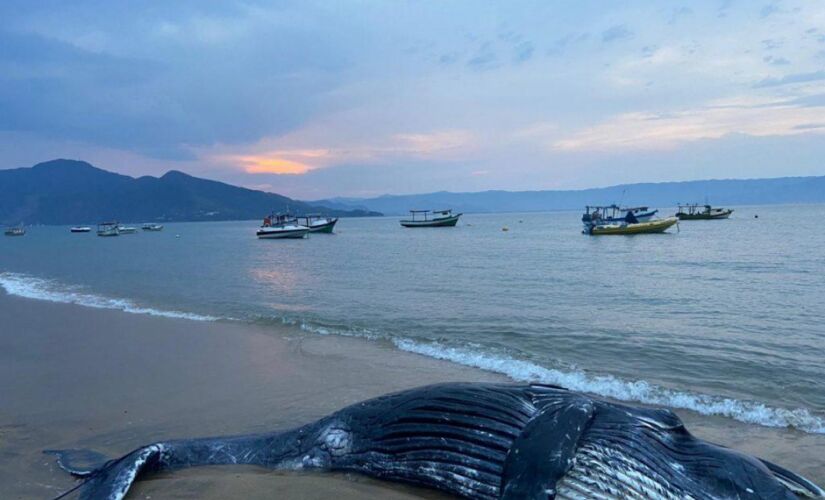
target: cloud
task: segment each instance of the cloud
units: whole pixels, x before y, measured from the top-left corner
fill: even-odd
[[[610,43],[616,41],[626,40],[633,37],[633,32],[628,29],[625,25],[615,25],[602,32],[602,42],[606,43]]]
[[[780,78],[767,78],[762,80],[753,86],[755,88],[761,88],[772,87],[791,84],[812,82],[814,81],[825,80],[825,71],[816,71],[816,72],[793,74],[784,76]]]
[[[494,53],[491,42],[483,42],[475,54],[466,64],[471,68],[477,70],[486,70],[494,68],[498,66],[496,54]]]
[[[693,10],[686,6],[683,6],[673,9],[668,24],[674,24],[682,18],[693,14]]]
[[[763,59],[766,63],[777,66],[787,65],[791,64],[789,60],[783,57],[765,56]]]
[[[315,170],[350,164],[377,164],[402,161],[416,160],[447,161],[473,150],[476,138],[469,132],[461,130],[444,130],[425,133],[403,133],[374,138],[368,143],[336,144],[332,143],[324,144],[315,139],[312,148],[290,147],[295,144],[305,144],[300,131],[280,138],[265,139],[251,145],[224,145],[198,150],[199,159],[207,163],[220,164],[252,174],[303,175]]]
[[[711,104],[700,108],[663,114],[644,112],[625,113],[551,143],[553,149],[563,151],[655,150],[672,149],[690,142],[709,139],[718,139],[729,135],[738,134],[756,137],[789,136],[814,130],[807,125],[821,121],[825,108],[795,106],[783,101],[778,101],[771,105],[727,105]]]
[[[776,4],[771,3],[773,4],[768,4],[763,7],[760,11],[760,17],[762,18],[766,18],[770,16],[779,11],[779,9]]]
[[[533,42],[525,41],[518,44],[514,49],[514,60],[518,63],[525,62],[531,58],[534,52],[534,47]]]
[[[340,35],[332,29],[319,36],[313,27],[296,22],[284,25],[277,18],[278,11],[239,8],[213,13],[187,13],[188,6],[176,6],[155,10],[126,7],[117,14],[102,4],[99,15],[81,23],[77,18],[92,7],[82,3],[68,13],[58,9],[42,12],[42,17],[26,19],[26,28],[8,29],[9,15],[0,24],[0,107],[0,128],[38,133],[48,137],[84,141],[104,147],[127,149],[151,157],[177,160],[191,158],[191,146],[223,142],[245,142],[294,129],[313,115],[321,98],[344,82],[348,75],[340,70],[348,53],[360,43],[340,44],[335,39]],[[208,10],[206,2],[195,8]],[[12,13],[22,17],[25,9]],[[81,26],[94,36],[84,34]]]

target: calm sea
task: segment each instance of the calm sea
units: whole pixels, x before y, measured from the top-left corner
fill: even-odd
[[[401,349],[503,373],[517,380],[536,380],[623,400],[669,405],[769,426],[792,426],[807,432],[825,433],[825,235],[812,223],[825,219],[825,205],[738,207],[730,221],[682,221],[679,232],[661,235],[591,237],[580,234],[579,212],[481,215],[465,215],[453,229],[401,229],[396,218],[341,219],[335,235],[314,235],[304,240],[256,240],[256,221],[168,224],[163,232],[100,238],[90,234],[70,234],[67,227],[32,227],[24,238],[0,238],[0,284],[9,293],[41,299],[204,320],[229,319],[295,327],[311,334],[353,335],[390,343]]]

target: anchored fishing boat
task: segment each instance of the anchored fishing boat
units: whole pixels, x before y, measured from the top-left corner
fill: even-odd
[[[297,219],[297,220],[303,222],[303,226],[308,227],[310,232],[325,233],[332,233],[335,225],[338,221],[338,218],[330,217],[326,217],[316,214],[308,214]]]
[[[451,209],[434,211],[428,210],[410,210],[410,219],[401,220],[400,223],[403,227],[454,227],[463,213],[453,215]]]
[[[304,238],[310,231],[309,227],[304,226],[297,223],[293,217],[283,214],[269,216],[264,219],[261,227],[257,230],[256,234],[259,239],[295,239]]]
[[[599,224],[619,224],[625,221],[629,213],[639,222],[646,222],[652,220],[658,212],[658,209],[650,210],[647,206],[635,207],[621,207],[615,204],[606,206],[587,206],[585,214],[582,217],[582,221],[586,226],[592,222]]]
[[[149,223],[142,225],[142,229],[145,231],[162,231],[164,226],[160,224],[156,224]]]
[[[97,225],[97,235],[103,237],[120,236],[119,225],[117,222],[104,222]]]
[[[645,222],[629,223],[617,223],[593,225],[586,229],[584,232],[591,235],[625,235],[642,234],[661,233],[678,223],[677,217],[669,217],[664,219],[659,219]]]
[[[76,226],[70,228],[70,232],[75,233],[86,233],[91,232],[91,227],[85,226]]]
[[[710,205],[688,204],[683,205],[679,203],[676,217],[681,220],[703,220],[726,219],[731,215],[734,210],[732,209],[714,208]]]
[[[17,226],[7,227],[4,233],[7,236],[25,236],[26,232],[25,228],[22,223]]]

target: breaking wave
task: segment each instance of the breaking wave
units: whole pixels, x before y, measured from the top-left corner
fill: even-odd
[[[80,287],[62,284],[52,280],[39,278],[23,274],[6,272],[0,274],[0,286],[10,295],[53,302],[75,304],[93,308],[121,310],[128,313],[202,321],[215,321],[220,318],[211,316],[171,310],[163,310],[140,306],[132,301],[127,299],[105,297],[83,291]]]
[[[591,375],[581,371],[566,371],[540,366],[530,362],[491,354],[472,349],[451,347],[438,343],[421,343],[406,339],[397,339],[392,342],[402,350],[506,375],[513,380],[558,385],[571,390],[592,394],[620,401],[633,402],[692,410],[700,414],[725,416],[742,422],[770,427],[792,427],[808,433],[825,434],[825,419],[804,408],[792,409],[772,407],[763,403],[669,389],[657,386],[646,381],[627,381],[608,375]]]

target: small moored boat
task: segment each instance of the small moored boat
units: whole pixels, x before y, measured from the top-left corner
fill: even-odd
[[[128,226],[118,226],[118,230],[120,234],[133,234],[137,233],[137,229],[136,227]]]
[[[647,222],[654,218],[658,212],[658,209],[650,210],[647,206],[635,207],[620,207],[616,204],[605,206],[587,206],[585,214],[582,217],[582,222],[586,226],[592,223],[599,224],[620,224],[626,221],[629,213],[637,222]]]
[[[4,233],[7,236],[25,236],[26,232],[25,228],[22,223],[20,225],[11,227],[7,227]]]
[[[149,223],[142,225],[142,229],[145,231],[162,231],[164,226],[160,224],[154,224]]]
[[[617,223],[594,225],[585,230],[585,234],[596,235],[625,235],[642,234],[661,233],[678,223],[677,217],[669,217],[664,219],[658,219],[646,222],[628,223]]]
[[[287,215],[272,215],[265,218],[261,226],[257,231],[256,234],[259,239],[298,239],[306,237],[310,230],[308,227],[298,224],[294,219]]]
[[[325,233],[332,233],[334,228],[339,218],[329,217],[325,217],[315,214],[308,214],[297,219],[301,221],[303,226],[308,227],[310,232]]]
[[[105,222],[97,224],[97,235],[102,237],[119,236],[119,224],[116,222]]]
[[[76,226],[70,228],[70,232],[75,233],[86,233],[91,232],[91,227],[85,226]]]
[[[732,213],[734,209],[714,208],[710,205],[706,204],[702,206],[698,204],[688,204],[684,205],[680,204],[676,215],[681,220],[704,220],[727,219]]]
[[[453,215],[451,209],[434,211],[428,210],[410,210],[411,218],[399,221],[403,227],[454,227],[463,213]]]

